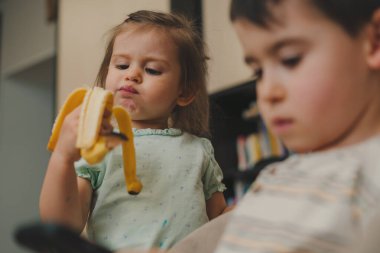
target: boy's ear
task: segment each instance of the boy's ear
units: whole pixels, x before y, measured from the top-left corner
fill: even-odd
[[[368,42],[368,63],[370,67],[376,69],[380,69],[380,9],[377,9],[374,13],[372,17],[369,29]]]
[[[186,106],[190,104],[195,99],[195,95],[193,94],[186,96],[184,96],[180,94],[178,98],[177,99],[177,105],[182,106]]]

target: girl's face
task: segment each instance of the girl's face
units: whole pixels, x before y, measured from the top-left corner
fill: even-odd
[[[257,91],[259,108],[266,123],[273,132],[280,137],[288,148],[296,152],[304,152],[328,149],[355,143],[374,134],[379,131],[379,107],[379,84],[373,76],[367,64],[368,48],[366,33],[361,33],[355,38],[350,37],[339,25],[331,21],[305,1],[283,1],[281,5],[272,8],[275,16],[281,23],[273,23],[267,28],[260,27],[245,19],[239,19],[233,24],[243,48],[246,62],[252,70],[253,74],[257,79]]]
[[[180,84],[180,66],[176,46],[167,33],[157,29],[153,29],[134,24],[128,24],[128,29],[117,36],[114,43],[112,55],[106,80],[106,89],[111,90],[114,94],[115,100],[115,104],[123,106],[130,114],[134,127],[139,128],[166,128],[169,116],[174,108],[181,93]]]

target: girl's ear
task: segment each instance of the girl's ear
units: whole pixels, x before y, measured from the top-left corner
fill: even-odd
[[[177,99],[177,105],[182,106],[186,106],[193,102],[194,98],[195,100],[195,95],[191,95],[187,96],[180,95]]]
[[[374,13],[372,17],[371,22],[369,26],[368,45],[368,63],[371,68],[376,69],[380,69],[380,9],[377,9]]]

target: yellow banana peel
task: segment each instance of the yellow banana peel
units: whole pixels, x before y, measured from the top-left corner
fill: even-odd
[[[136,176],[136,164],[135,153],[131,120],[125,109],[120,106],[113,106],[113,95],[111,92],[99,87],[95,87],[91,89],[83,88],[79,88],[73,91],[68,97],[59,112],[54,124],[50,138],[47,146],[48,150],[53,151],[58,140],[61,128],[65,117],[82,103],[77,136],[76,147],[80,149],[81,156],[90,164],[94,164],[103,160],[105,155],[115,146],[109,144],[109,136],[99,134],[106,109],[111,114],[103,120],[110,122],[112,117],[115,117],[121,134],[125,136],[127,140],[121,141],[125,179],[128,193],[136,195],[142,190],[142,185]]]

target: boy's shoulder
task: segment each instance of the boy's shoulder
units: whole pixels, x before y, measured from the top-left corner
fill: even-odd
[[[366,178],[369,174],[373,178],[379,179],[379,186],[380,184],[380,170],[378,169],[380,162],[380,136],[376,136],[357,144],[344,148],[328,151],[314,152],[303,154],[293,154],[284,161],[268,165],[263,172],[260,177],[263,180],[268,179],[272,177],[273,171],[277,171],[276,173],[284,176],[283,178],[287,180],[290,178],[295,181],[300,181],[296,178],[302,177],[311,181],[317,182],[315,181],[325,182],[331,180],[343,182],[348,182],[356,177],[356,175],[360,174]]]
[[[284,161],[275,163],[268,166],[263,170],[258,179],[262,185],[285,185],[300,189],[323,189],[322,191],[339,198],[343,193],[342,189],[346,189],[346,192],[358,191],[363,192],[376,202],[380,201],[380,136],[376,136],[357,144],[344,148],[329,151],[306,154],[294,154]]]
[[[311,161],[315,163],[315,161],[320,161],[321,165],[333,161],[342,161],[347,160],[351,161],[356,160],[360,162],[372,160],[380,162],[380,135],[375,136],[355,144],[337,149],[330,150],[326,151],[313,152],[302,154],[297,154],[291,155],[289,161],[285,161],[285,163],[291,161]]]

